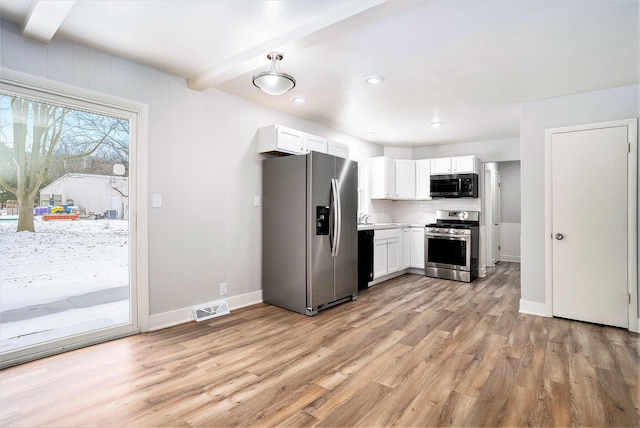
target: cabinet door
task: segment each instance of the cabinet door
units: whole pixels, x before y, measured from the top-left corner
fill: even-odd
[[[410,260],[411,258],[410,267],[424,269],[424,228],[410,228],[410,253],[411,251]]]
[[[402,250],[401,252],[400,241],[398,238],[390,238],[387,243],[387,274],[393,273],[401,270]]]
[[[472,155],[468,156],[464,156],[456,157],[452,158],[452,172],[457,173],[472,173],[476,172],[475,169],[475,156]]]
[[[323,138],[308,134],[306,134],[306,146],[307,152],[312,151],[323,153],[327,153],[327,140],[323,139]]]
[[[395,161],[389,158],[385,158],[385,172],[386,176],[385,185],[385,197],[391,199],[395,198],[396,192],[396,174]]]
[[[431,172],[430,163],[431,163],[429,159],[416,160],[416,199],[430,199],[430,176]]]
[[[329,141],[328,144],[328,148],[327,153],[336,156],[346,159],[349,159],[349,146],[345,144]]]
[[[278,126],[276,132],[276,148],[281,151],[299,154],[305,153],[305,134],[299,131],[284,127]]]
[[[387,199],[387,190],[387,158],[383,157],[374,157],[369,160],[370,195],[371,199]]]
[[[411,228],[404,228],[403,231],[403,269],[407,269],[411,267],[412,259],[412,237]]]
[[[411,160],[395,160],[396,178],[396,192],[395,197],[398,199],[415,199],[416,195],[416,170],[415,161]]]
[[[446,174],[451,173],[451,158],[439,158],[435,159],[431,159],[431,174]]]
[[[387,274],[387,239],[382,239],[380,240],[374,240],[374,267],[373,265],[374,273],[374,279],[383,276]]]

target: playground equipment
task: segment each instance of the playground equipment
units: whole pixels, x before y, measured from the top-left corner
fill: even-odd
[[[43,221],[56,220],[78,220],[78,215],[79,214],[76,213],[72,214],[47,214],[42,216]]]

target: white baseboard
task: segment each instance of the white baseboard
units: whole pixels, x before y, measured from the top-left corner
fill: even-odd
[[[509,262],[513,262],[520,263],[521,259],[520,260],[520,256],[514,255],[501,255],[500,257],[501,261]]]
[[[483,278],[486,276],[487,272],[487,267],[485,266],[480,266],[478,270],[478,277]]]
[[[375,279],[372,281],[368,283],[368,287],[372,286],[396,277],[403,275],[408,272],[406,271],[408,270],[401,270],[388,275],[383,276]]]
[[[554,314],[550,313],[548,307],[546,303],[543,303],[527,301],[521,299],[519,303],[519,313],[527,314],[546,317],[552,317]]]
[[[194,317],[193,306],[182,308],[171,311],[153,315],[150,315],[149,330],[154,331],[189,322],[194,321]],[[257,291],[236,296],[231,296],[225,299],[219,299],[228,301],[230,310],[238,309],[260,303],[262,303],[262,290]],[[202,306],[200,305],[193,305],[196,306]],[[201,304],[206,305],[207,303]]]

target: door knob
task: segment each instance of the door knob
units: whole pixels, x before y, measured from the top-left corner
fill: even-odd
[[[555,235],[555,239],[560,240],[562,240],[564,237],[565,236],[561,233],[556,233]]]

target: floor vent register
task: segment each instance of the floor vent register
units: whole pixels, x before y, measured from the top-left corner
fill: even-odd
[[[228,302],[226,300],[212,303],[202,306],[194,307],[194,316],[196,321],[198,322],[210,319],[216,317],[229,314],[230,312]]]

